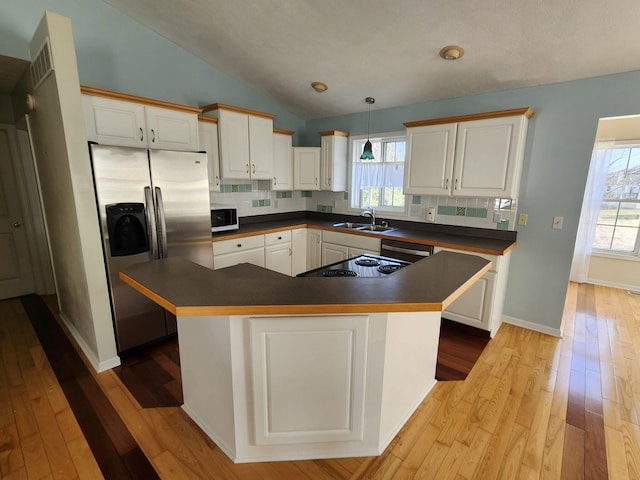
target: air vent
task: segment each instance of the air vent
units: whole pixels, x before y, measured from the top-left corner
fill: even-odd
[[[44,44],[36,56],[35,60],[31,64],[30,69],[34,88],[38,88],[53,70],[53,66],[48,37]]]

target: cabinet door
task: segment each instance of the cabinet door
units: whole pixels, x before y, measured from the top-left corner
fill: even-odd
[[[85,95],[82,96],[84,114],[88,140],[107,145],[136,147],[147,148],[147,139],[145,117],[145,109],[143,105],[100,97]]]
[[[291,243],[280,244],[272,245],[265,247],[265,267],[270,270],[285,274],[290,276],[292,271],[292,254]]]
[[[185,151],[198,151],[198,133],[197,114],[184,112],[169,109],[153,107],[145,107],[148,142],[149,148],[154,149]]]
[[[381,253],[376,251],[358,248],[349,247],[348,252],[348,257],[351,258],[366,254],[373,255],[378,255]]]
[[[341,261],[349,258],[349,247],[328,243],[322,242],[322,265],[326,265]]]
[[[208,163],[209,191],[220,191],[220,170],[218,144],[217,124],[212,122],[204,121],[199,121],[198,124],[199,149],[207,153]]]
[[[411,128],[407,128],[407,145],[405,167],[404,194],[449,195],[452,178],[455,142],[456,136],[456,124],[442,124]]]
[[[249,132],[249,155],[251,166],[250,177],[255,180],[272,180],[274,176],[273,161],[273,119],[250,115],[248,116]]]
[[[250,179],[249,143],[249,127],[247,114],[224,110],[220,110],[218,128],[221,171],[222,178],[243,179]]]
[[[257,248],[255,249],[246,250],[220,255],[214,255],[214,269],[219,269],[243,263],[249,263],[265,268],[265,259],[264,248]]]
[[[320,148],[314,147],[293,147],[294,169],[294,190],[320,190],[319,182],[320,170]]]
[[[307,229],[307,261],[306,270],[312,270],[318,268],[322,266],[322,261],[321,238],[322,233],[320,230],[312,229]]]
[[[494,289],[496,274],[495,272],[489,271],[475,283],[443,312],[443,317],[454,321],[485,330],[490,330],[490,323],[492,310]]]
[[[291,240],[292,256],[291,275],[294,276],[300,273],[307,271],[307,228],[300,228],[292,231],[292,242]]]
[[[338,191],[346,191],[348,138],[344,136],[331,135],[329,136],[323,136],[321,140],[321,159],[320,186],[321,190]]]
[[[453,195],[496,197],[513,198],[517,193],[517,186],[515,182],[519,182],[520,166],[522,161],[524,137],[522,134],[526,124],[526,116],[517,116],[465,122],[458,124],[458,131],[456,144]]]
[[[272,190],[293,190],[293,168],[292,145],[292,138],[290,135],[273,133],[273,160],[274,172],[272,186]]]

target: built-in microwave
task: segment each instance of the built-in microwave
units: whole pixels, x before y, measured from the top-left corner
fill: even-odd
[[[218,232],[239,229],[239,224],[237,212],[237,208],[229,205],[217,205],[215,204],[211,206],[211,232]]]

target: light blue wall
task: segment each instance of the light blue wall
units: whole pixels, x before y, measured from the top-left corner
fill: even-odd
[[[403,130],[402,122],[455,115],[529,106],[537,113],[530,123],[523,172],[519,211],[529,214],[527,227],[518,227],[518,244],[513,253],[505,311],[506,315],[554,328],[560,326],[578,220],[591,151],[599,117],[640,114],[640,71],[540,87],[507,91],[388,109],[384,108],[384,98],[377,98],[376,106],[383,109],[372,111],[371,133]],[[267,98],[205,63],[98,0],[4,0],[0,6],[0,54],[28,59],[28,44],[45,8],[72,19],[80,79],[83,84],[190,105],[199,105],[221,102],[276,114],[275,126],[300,132],[295,144],[319,145],[318,131],[336,129],[356,134],[366,133],[366,107],[363,102],[362,113],[304,122]],[[551,229],[552,216],[564,216],[564,230]]]
[[[560,327],[576,233],[592,148],[599,117],[640,114],[640,71],[601,77],[558,84],[479,95],[372,112],[371,133],[402,130],[401,122],[530,106],[535,112],[534,118],[530,121],[519,200],[519,211],[528,214],[528,226],[518,228],[518,244],[513,251],[505,309],[506,315],[556,329]],[[355,115],[307,121],[307,139],[314,141],[314,132],[330,129],[346,130],[354,134],[366,133],[366,112]],[[564,229],[555,231],[551,228],[553,216],[564,216]],[[384,99],[376,99],[380,105]]]
[[[28,45],[45,9],[71,18],[80,80],[81,84],[187,105],[198,106],[219,102],[275,114],[274,127],[300,131],[304,128],[304,121],[264,96],[259,94],[234,78],[207,64],[100,0],[3,0],[0,4],[0,54],[29,60]]]

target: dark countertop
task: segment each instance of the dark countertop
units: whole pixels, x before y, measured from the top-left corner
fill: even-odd
[[[252,217],[244,217],[240,219],[240,229],[234,231],[212,234],[212,242],[243,237],[257,234],[274,232],[296,228],[315,228],[371,237],[386,238],[430,245],[477,253],[483,253],[493,255],[503,255],[516,246],[516,231],[510,231],[486,229],[394,220],[387,220],[394,230],[383,232],[370,232],[334,227],[333,224],[343,222],[367,223],[367,218],[355,216],[309,212],[293,212],[295,213],[265,215]],[[384,218],[379,218],[376,223],[380,223]]]
[[[181,258],[170,258],[133,265],[120,272],[120,279],[177,316],[301,314],[440,311],[446,308],[490,268],[491,262],[477,256],[451,252],[440,252],[384,277],[352,277],[346,278],[290,277],[249,264],[242,264],[218,270],[211,270]]]

